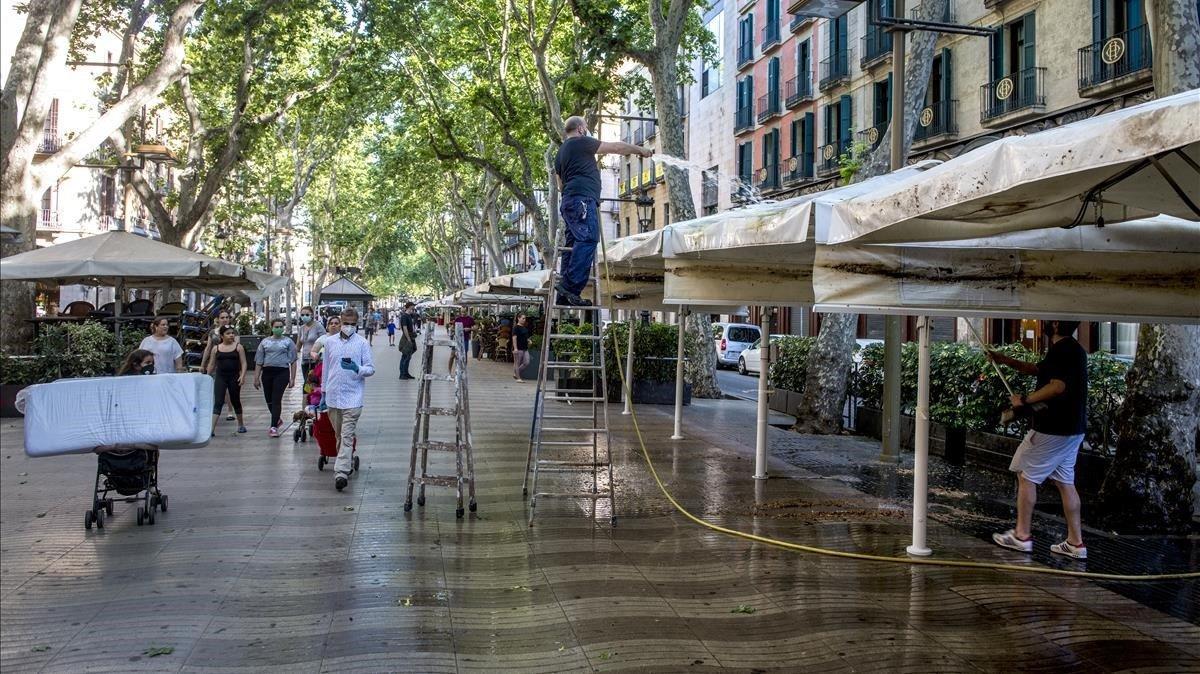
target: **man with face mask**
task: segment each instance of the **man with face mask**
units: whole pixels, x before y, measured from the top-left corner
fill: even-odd
[[[561,279],[556,286],[559,305],[586,306],[591,302],[581,299],[580,294],[585,288],[594,261],[595,249],[599,239],[598,203],[601,197],[601,181],[596,154],[610,154],[652,156],[653,150],[622,142],[602,142],[590,136],[584,118],[572,115],[564,123],[564,141],[556,155],[555,168],[562,196],[560,207],[565,229],[565,242],[559,244],[573,248],[561,255]]]
[[[1037,486],[1048,478],[1054,482],[1061,495],[1067,527],[1067,539],[1051,546],[1050,552],[1078,559],[1087,559],[1087,550],[1081,538],[1080,500],[1074,485],[1074,465],[1086,431],[1086,408],[1088,391],[1087,353],[1073,336],[1078,327],[1078,321],[1042,321],[1042,333],[1050,339],[1050,345],[1043,359],[1034,364],[989,351],[988,358],[1037,378],[1037,389],[1031,393],[1010,396],[1014,412],[1029,412],[1032,419],[1031,430],[1016,451],[1009,468],[1017,474],[1017,521],[1014,529],[993,535],[994,541],[1000,546],[1024,552],[1032,552],[1031,521],[1037,495]]]
[[[352,470],[354,439],[355,430],[362,411],[365,385],[365,378],[372,376],[375,372],[370,345],[357,331],[359,320],[358,312],[353,307],[347,307],[340,316],[341,327],[338,335],[331,335],[324,339],[322,358],[323,381],[322,386],[331,422],[339,439],[339,450],[335,465],[335,488],[340,492],[348,483],[348,478]]]

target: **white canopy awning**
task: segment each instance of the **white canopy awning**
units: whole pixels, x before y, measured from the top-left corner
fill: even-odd
[[[532,270],[526,272],[496,276],[475,287],[478,292],[485,293],[517,295],[545,294],[550,274],[549,270]]]
[[[104,286],[187,288],[216,294],[237,291],[257,300],[283,289],[287,283],[287,278],[122,231],[112,231],[7,257],[0,266],[0,281],[47,281],[64,285],[77,283]]]
[[[813,277],[818,311],[869,313],[1007,317],[1187,323],[1200,322],[1200,224],[1166,216],[1105,226],[1026,231],[983,239],[901,245],[818,246]]]
[[[970,239],[1028,229],[1096,223],[1099,216],[1109,223],[1152,217],[1161,213],[1200,221],[1200,98],[1198,89],[1028,135],[1008,137],[968,152],[922,174],[834,207],[827,242],[888,243]]]

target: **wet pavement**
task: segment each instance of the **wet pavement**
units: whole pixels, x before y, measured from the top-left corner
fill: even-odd
[[[317,471],[315,445],[267,438],[262,397],[248,389],[250,434],[238,436],[225,421],[208,449],[163,453],[160,482],[171,503],[154,526],[136,527],[130,505],[119,503],[102,532],[82,527],[96,461],[91,455],[28,460],[21,450],[20,425],[6,419],[1,428],[0,491],[0,669],[7,671],[417,671],[421,672],[654,670],[899,671],[1200,671],[1200,628],[1093,582],[992,571],[909,566],[807,555],[737,539],[701,527],[678,515],[649,476],[627,417],[612,407],[618,526],[609,527],[606,506],[566,500],[540,501],[536,526],[527,528],[521,490],[533,386],[514,382],[507,364],[471,362],[471,397],[480,506],[478,513],[456,520],[452,490],[431,488],[426,507],[402,511],[416,387],[396,379],[397,352],[376,346],[379,374],[371,380],[357,443],[363,466],[344,493],[334,491],[332,473]],[[802,544],[899,556],[908,540],[903,466],[875,482],[853,463],[814,458],[862,452],[863,440],[820,438],[821,451],[779,445],[769,481],[751,481],[753,436],[749,402],[701,400],[686,409],[685,441],[671,442],[670,408],[638,407],[638,421],[660,477],[685,508],[713,523]],[[1041,563],[994,547],[934,517],[929,540],[937,557],[1020,564]],[[1196,583],[1179,584],[1180,604],[1196,605]],[[430,455],[434,470],[450,471],[451,455]],[[773,442],[799,437],[772,430]]]

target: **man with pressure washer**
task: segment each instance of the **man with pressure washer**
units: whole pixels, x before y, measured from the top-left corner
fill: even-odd
[[[1067,527],[1067,539],[1050,546],[1050,552],[1078,559],[1087,559],[1087,550],[1081,538],[1080,499],[1074,485],[1074,465],[1086,431],[1087,377],[1087,353],[1073,336],[1078,327],[1078,321],[1042,321],[1042,331],[1052,342],[1043,359],[1035,365],[988,350],[989,359],[1037,377],[1037,389],[1031,393],[1010,396],[1014,415],[1032,417],[1031,429],[1017,450],[1008,469],[1017,473],[1017,521],[1014,529],[992,535],[994,542],[1003,547],[1025,552],[1032,552],[1031,519],[1037,496],[1037,487],[1048,478],[1055,483],[1061,496]]]

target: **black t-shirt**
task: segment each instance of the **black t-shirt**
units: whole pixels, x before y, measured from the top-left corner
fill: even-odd
[[[1074,338],[1069,337],[1060,340],[1049,348],[1043,360],[1038,363],[1037,388],[1042,388],[1052,379],[1058,379],[1066,385],[1066,392],[1047,401],[1045,409],[1034,414],[1032,427],[1034,431],[1054,435],[1066,436],[1082,434],[1086,431],[1087,383],[1087,353]]]
[[[601,144],[599,140],[589,136],[569,137],[558,150],[555,163],[555,171],[562,180],[562,196],[588,197],[599,201],[601,193],[601,179],[595,154]]]
[[[515,326],[513,329],[513,335],[516,341],[516,350],[523,351],[527,351],[529,347],[529,330],[522,326]]]
[[[403,333],[411,337],[413,337],[415,333],[414,320],[413,316],[403,312],[400,317],[400,324],[399,326]]]

